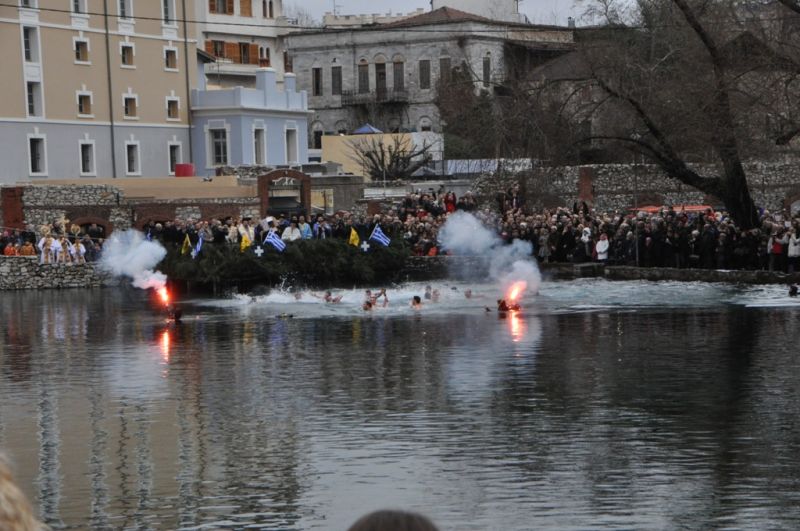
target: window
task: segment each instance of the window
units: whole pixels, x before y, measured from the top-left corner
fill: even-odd
[[[322,68],[312,68],[312,96],[321,96],[323,91]]]
[[[241,64],[250,64],[250,45],[247,43],[239,43],[239,52],[240,60]]]
[[[118,0],[119,12],[119,17],[124,19],[128,19],[132,18],[132,0]]]
[[[432,123],[429,117],[421,117],[419,123],[419,130],[423,132],[428,132],[432,131]]]
[[[393,65],[393,91],[404,91],[404,62],[395,62]]]
[[[130,175],[136,175],[141,174],[139,156],[139,144],[132,142],[126,142],[126,173]]]
[[[450,81],[451,75],[451,59],[448,57],[444,57],[439,59],[440,67],[440,80],[442,83],[446,83]]]
[[[240,0],[240,16],[247,17],[252,17],[252,4],[251,0]]]
[[[430,60],[419,60],[419,85],[420,89],[430,89]]]
[[[135,118],[138,116],[138,112],[137,97],[133,95],[126,95],[124,98],[124,114],[125,118]]]
[[[358,93],[369,93],[369,64],[358,64]]]
[[[225,58],[225,45],[224,41],[220,41],[214,40],[216,41],[212,41],[213,49],[213,56],[220,58]]]
[[[34,27],[23,27],[23,35],[24,57],[26,62],[39,62],[38,51],[37,29]]]
[[[178,143],[170,143],[168,147],[169,167],[169,174],[174,175],[175,173],[176,165],[181,162],[182,158],[181,151],[181,145]]]
[[[262,46],[259,49],[259,65],[262,67],[267,67],[271,66],[270,55],[270,48]]]
[[[263,128],[259,129],[254,129],[254,163],[257,165],[262,165],[265,163],[265,159],[264,155],[265,151],[265,132]]]
[[[286,136],[286,164],[297,162],[299,158],[298,154],[297,129],[287,129],[285,134]]]
[[[46,174],[45,141],[44,137],[29,137],[29,169],[31,174],[36,174],[41,175]]]
[[[484,87],[490,86],[491,78],[491,58],[487,56],[483,58],[483,83]]]
[[[213,165],[228,165],[227,142],[227,131],[224,129],[210,129],[212,161]]]
[[[121,62],[122,66],[133,67],[134,65],[134,46],[131,44],[121,44]]]
[[[173,4],[173,0],[162,0],[162,16],[163,24],[170,25],[175,24]]]
[[[331,77],[332,95],[342,95],[342,66],[336,66],[331,68]]]
[[[262,15],[264,18],[268,18],[268,4],[267,0],[262,0]]]
[[[37,8],[38,6],[38,1],[36,0],[21,0],[20,5],[22,6],[20,7],[31,8]]]
[[[321,149],[322,147],[322,138],[325,132],[321,131],[317,130],[318,131],[313,131],[313,143],[314,149]]]
[[[165,48],[164,54],[165,62],[165,70],[177,70],[178,68],[177,62],[178,60],[177,58],[178,54],[176,49]]]
[[[274,7],[273,2],[274,1],[270,0],[268,2],[268,18],[275,18],[274,15]]]
[[[217,14],[232,14],[228,9],[229,5],[227,0],[209,0],[209,12]],[[232,0],[230,6],[232,9]]]
[[[83,141],[80,144],[80,173],[83,175],[95,175],[94,162],[94,143]]]
[[[92,98],[91,94],[83,94],[79,93],[77,97],[78,101],[78,114],[84,116],[90,116],[92,113]]]
[[[89,45],[88,41],[84,40],[74,40],[75,62],[78,63],[89,63]]]
[[[78,14],[83,14],[87,12],[86,5],[86,0],[72,0],[71,5],[72,3],[72,12]]]
[[[28,116],[42,116],[41,84],[39,82],[26,82],[26,95]]]
[[[179,120],[179,100],[176,98],[169,98],[167,101],[167,118],[171,120]]]

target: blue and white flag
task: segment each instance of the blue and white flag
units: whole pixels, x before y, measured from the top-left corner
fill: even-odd
[[[376,225],[372,232],[372,233],[369,239],[374,240],[384,246],[388,247],[391,241],[389,237],[384,234],[379,225]]]
[[[146,234],[146,240],[148,241],[152,241],[152,234],[150,229],[149,228]]]
[[[192,250],[191,255],[193,259],[197,258],[202,248],[204,241],[203,233],[201,232],[199,235],[198,241],[194,249]]]
[[[282,252],[286,249],[286,243],[279,237],[275,231],[269,231],[264,241],[265,244],[268,243],[272,245],[277,251]]]

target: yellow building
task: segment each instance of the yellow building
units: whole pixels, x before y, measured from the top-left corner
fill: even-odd
[[[0,87],[0,146],[4,163],[0,171],[0,181],[5,183],[37,179],[161,176],[173,174],[176,163],[191,160],[189,103],[190,85],[196,78],[196,41],[188,38],[193,32],[193,0],[12,0],[18,6],[0,5],[0,42],[5,52]]]

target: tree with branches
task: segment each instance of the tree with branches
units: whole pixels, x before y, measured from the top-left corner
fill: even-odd
[[[418,146],[414,145],[410,136],[405,134],[391,135],[389,143],[385,141],[386,135],[371,135],[360,138],[355,138],[347,142],[351,150],[351,159],[359,164],[363,169],[364,173],[374,181],[407,180],[418,170],[429,163],[432,159],[432,144],[425,142]]]
[[[628,24],[614,7],[614,0],[603,0],[592,14],[609,13],[614,15],[605,26],[592,32],[583,40],[580,51],[599,94],[591,103],[595,116],[604,112],[616,116],[618,120],[594,131],[583,140],[622,145],[658,165],[667,175],[722,201],[734,220],[744,229],[758,226],[759,216],[749,189],[743,161],[763,155],[765,144],[784,145],[798,134],[797,102],[799,66],[786,51],[795,45],[791,40],[767,40],[767,32],[757,31],[758,18],[740,19],[730,3],[704,0],[638,0],[632,24]],[[755,118],[772,115],[781,125],[773,136],[760,124],[754,124]],[[703,174],[693,162],[715,162],[715,174]],[[780,4],[797,7],[797,2],[782,0]],[[780,16],[797,19],[784,9]]]

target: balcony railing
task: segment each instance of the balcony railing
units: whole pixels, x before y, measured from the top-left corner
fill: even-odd
[[[341,100],[343,106],[389,103],[408,103],[408,93],[404,90],[377,89],[369,92],[347,91],[342,91]]]

